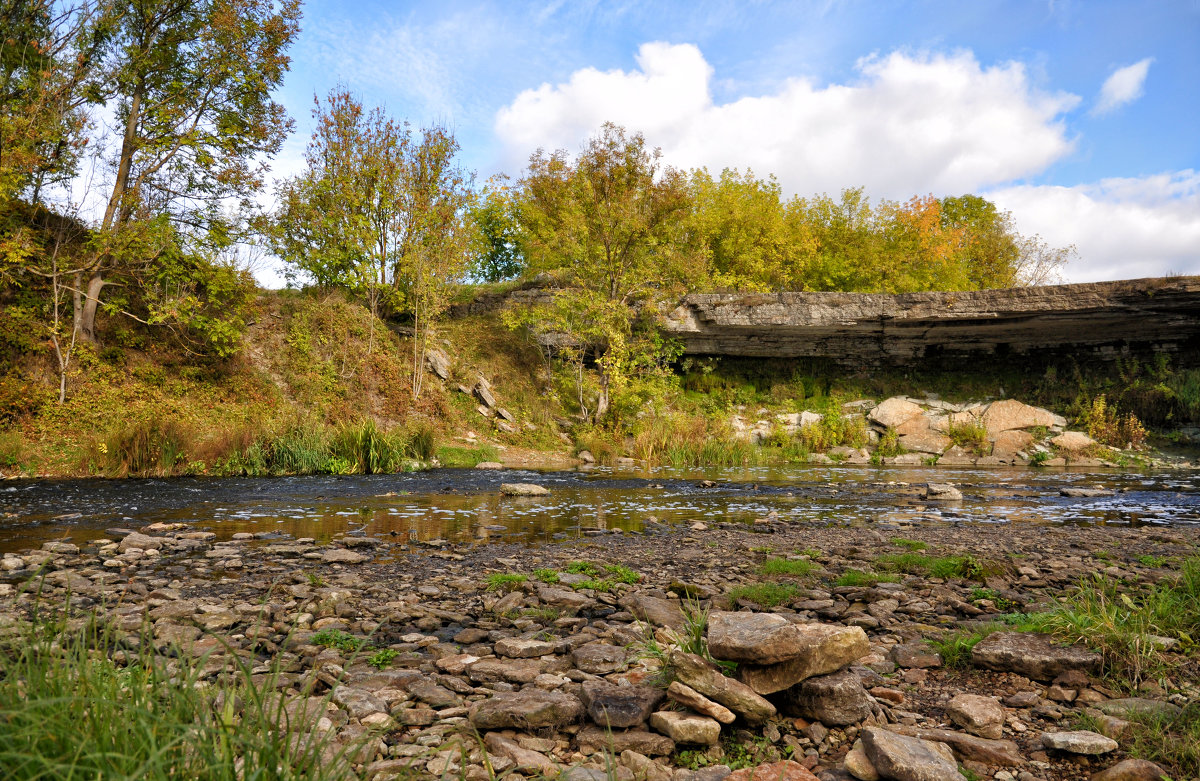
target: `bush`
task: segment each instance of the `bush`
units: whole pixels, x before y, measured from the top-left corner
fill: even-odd
[[[948,429],[947,435],[955,445],[981,456],[990,455],[991,447],[986,427],[980,422],[960,424],[951,424]]]
[[[1106,396],[1102,394],[1091,401],[1078,422],[1086,429],[1088,435],[1100,443],[1124,449],[1136,449],[1143,446],[1147,438],[1147,431],[1137,417],[1131,413],[1120,415],[1115,408],[1108,404]]]

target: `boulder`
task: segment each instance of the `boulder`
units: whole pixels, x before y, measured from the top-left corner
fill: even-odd
[[[473,391],[479,399],[489,409],[496,407],[496,400],[492,392],[490,383],[484,378],[481,375],[473,389]]]
[[[1117,742],[1101,734],[1086,730],[1077,731],[1049,732],[1042,734],[1042,744],[1047,748],[1074,754],[1089,755],[1098,755],[1115,751],[1119,747]]]
[[[912,737],[897,734],[875,727],[867,727],[861,733],[865,752],[871,764],[882,777],[896,781],[966,781],[965,777],[959,772],[952,753],[943,745]]]
[[[963,497],[962,493],[953,485],[946,483],[927,483],[922,492],[922,498],[929,501],[945,501],[949,502],[958,501],[962,501]]]
[[[972,661],[976,666],[996,671],[1014,672],[1036,680],[1049,681],[1067,670],[1079,670],[1087,672],[1098,672],[1101,661],[1100,655],[1079,647],[1066,647],[1054,645],[1043,635],[1031,633],[997,632],[985,638],[975,645],[972,651]]]
[[[642,620],[652,624],[678,630],[684,627],[684,617],[679,601],[637,594],[624,597],[619,603],[636,617]]]
[[[997,766],[1017,766],[1025,762],[1015,742],[1008,740],[992,740],[964,733],[944,729],[911,727],[900,725],[890,725],[889,730],[900,734],[950,746],[957,756],[965,760],[971,760]]]
[[[1075,454],[1090,450],[1097,444],[1095,440],[1083,432],[1071,431],[1067,431],[1051,439],[1050,443],[1059,450],[1071,454]]]
[[[505,757],[513,761],[515,771],[532,771],[547,776],[557,773],[559,769],[558,764],[542,753],[524,748],[514,741],[510,740],[495,732],[488,732],[484,738],[485,745],[489,754]]]
[[[611,751],[616,755],[628,750],[651,756],[664,756],[675,752],[675,742],[666,736],[643,729],[633,729],[625,730],[604,728],[590,724],[582,728],[575,738],[581,752],[586,754],[598,751]]]
[[[918,405],[901,397],[893,397],[882,402],[868,413],[869,420],[886,428],[896,428],[919,415],[923,415],[923,409]]]
[[[450,377],[451,364],[450,360],[446,353],[438,348],[427,348],[424,355],[426,368],[442,380],[446,380]]]
[[[950,720],[970,733],[987,739],[998,739],[1002,737],[1005,713],[998,700],[994,697],[970,694],[959,694],[950,700],[946,707],[946,713]]]
[[[1139,759],[1127,759],[1093,775],[1090,781],[1161,781],[1168,774],[1156,764],[1147,760]]]
[[[592,598],[573,590],[547,585],[540,585],[537,590],[538,599],[543,603],[549,606],[577,610],[584,608],[594,603]]]
[[[477,463],[474,469],[486,471],[499,471],[504,469],[503,464],[499,462],[488,461]]]
[[[989,436],[993,437],[1003,431],[1017,429],[1025,429],[1040,426],[1048,428],[1054,426],[1060,419],[1049,411],[1031,406],[1015,400],[1008,399],[994,402],[988,406],[982,417],[982,421],[988,432]]]
[[[613,728],[628,728],[642,724],[664,698],[664,692],[660,689],[647,686],[621,686],[601,680],[585,681],[582,686],[582,699],[588,715],[594,723],[602,727]]]
[[[723,705],[752,723],[760,723],[776,714],[776,708],[747,685],[726,676],[716,667],[701,657],[675,649],[670,656],[670,661],[678,680],[703,695]]]
[[[1153,719],[1168,720],[1175,718],[1182,712],[1181,708],[1173,703],[1145,698],[1135,698],[1116,699],[1098,703],[1095,707],[1106,715],[1124,718],[1137,717],[1148,717]]]
[[[692,709],[697,712],[715,719],[723,724],[732,724],[737,717],[730,710],[702,695],[693,689],[677,681],[672,681],[667,691],[667,696],[672,700]]]
[[[627,660],[627,653],[625,649],[620,647],[602,643],[590,643],[575,649],[572,653],[572,659],[576,668],[586,673],[597,675],[605,675],[615,672],[624,668]]]
[[[131,532],[124,537],[120,542],[118,546],[119,551],[123,553],[132,548],[145,550],[158,549],[162,548],[164,542],[163,538],[150,536],[136,532]]]
[[[784,692],[784,709],[808,719],[814,719],[827,726],[841,726],[858,723],[872,714],[871,700],[857,675],[847,670],[835,674],[811,678]]]
[[[817,781],[817,777],[798,762],[791,760],[784,760],[777,762],[763,764],[753,768],[744,768],[724,776],[725,781]]]
[[[649,722],[651,727],[669,737],[678,744],[714,745],[719,741],[721,729],[720,723],[709,717],[677,711],[660,711],[651,714]]]
[[[532,729],[545,727],[558,728],[579,720],[583,713],[583,703],[577,698],[566,693],[532,688],[515,692],[499,693],[488,699],[472,704],[469,713],[471,725],[482,730],[511,728],[518,729]]]
[[[843,766],[849,774],[860,781],[879,781],[880,777],[868,758],[861,739],[857,739],[843,760]]]
[[[738,671],[740,679],[758,694],[768,694],[784,690],[812,677],[836,672],[870,652],[870,643],[862,628],[823,624],[788,625],[792,627],[787,644],[797,654],[789,660],[769,665],[744,664]],[[735,614],[740,615],[774,615],[770,614]]]
[[[494,643],[494,650],[497,656],[512,658],[533,658],[553,654],[557,644],[541,640],[517,638],[502,638]]]
[[[1034,443],[1034,438],[1030,433],[1020,430],[1005,430],[997,433],[991,438],[992,444],[992,457],[1011,457],[1020,452],[1025,452]]]
[[[509,496],[544,496],[550,493],[548,489],[542,486],[530,483],[505,483],[500,486],[501,494]]]

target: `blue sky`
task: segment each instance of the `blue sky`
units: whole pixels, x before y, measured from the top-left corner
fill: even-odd
[[[296,173],[310,132],[312,99],[339,84],[415,125],[444,122],[456,130],[465,164],[482,178],[501,171],[516,176],[536,147],[576,149],[606,119],[640,131],[677,167],[751,167],[758,175],[775,174],[786,192],[804,195],[863,185],[875,199],[980,192],[1012,212],[1022,232],[1040,234],[1054,245],[1076,244],[1080,256],[1066,269],[1068,282],[1200,271],[1200,0],[971,2],[652,2],[337,2],[310,0],[281,97],[297,121],[297,131],[274,167],[282,175]]]

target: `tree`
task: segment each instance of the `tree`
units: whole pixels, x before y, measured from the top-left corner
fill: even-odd
[[[497,282],[518,277],[524,270],[526,266],[523,245],[525,238],[517,213],[519,208],[513,189],[504,183],[505,177],[497,177],[488,184],[471,213],[480,235],[481,251],[473,262],[473,273],[484,282]]]
[[[136,279],[177,240],[191,253],[217,252],[237,239],[265,171],[264,159],[277,152],[291,125],[283,107],[270,98],[289,66],[286,50],[298,32],[299,0],[132,0],[115,9],[108,29],[105,99],[114,110],[121,137],[105,153],[113,175],[102,218],[95,232],[79,320],[83,337],[95,341],[95,320],[102,290],[115,276]]]
[[[415,140],[408,125],[395,122],[377,107],[369,112],[343,88],[331,92],[326,105],[314,108],[317,125],[306,153],[307,171],[280,185],[280,208],[272,224],[275,250],[297,270],[322,285],[342,288],[365,298],[372,314],[369,349],[373,349],[374,324],[383,305],[412,314],[415,328],[412,383],[414,398],[420,395],[423,376],[422,360],[433,324],[448,305],[450,285],[462,278],[476,249],[476,232],[467,215],[472,203],[471,176],[456,165],[457,141],[445,128],[427,128]]]
[[[374,327],[382,301],[395,291],[392,262],[396,253],[394,225],[403,206],[402,181],[410,139],[409,128],[397,124],[378,108],[368,113],[344,88],[330,92],[325,107],[314,98],[316,126],[306,152],[307,171],[279,186],[280,208],[274,223],[275,250],[297,270],[308,273],[319,285],[344,288],[365,298],[371,313],[368,352],[373,351]]]
[[[696,270],[689,267],[681,233],[689,201],[684,175],[660,164],[661,152],[649,149],[641,133],[629,136],[622,127],[606,122],[572,164],[563,150],[549,155],[541,150],[534,154],[522,183],[523,194],[522,221],[529,233],[528,258],[531,271],[551,271],[560,277],[564,287],[556,294],[570,308],[589,312],[589,321],[596,330],[594,345],[600,377],[600,390],[593,418],[601,421],[608,412],[613,394],[623,390],[640,364],[648,345],[634,336],[635,304],[676,293]]]
[[[802,246],[792,243],[779,183],[773,178],[766,181],[756,179],[748,170],[744,175],[733,169],[725,169],[715,181],[704,168],[691,173],[690,189],[695,225],[695,237],[708,261],[712,285],[721,289],[764,291],[786,289],[792,268],[797,260],[793,252]]]

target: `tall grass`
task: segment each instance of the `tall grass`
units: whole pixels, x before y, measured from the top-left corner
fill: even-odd
[[[351,776],[346,754],[356,746],[339,747],[317,727],[324,708],[297,708],[275,692],[271,679],[257,685],[245,663],[232,654],[226,682],[209,683],[202,672],[202,662],[184,657],[174,661],[144,653],[127,665],[118,664],[109,653],[121,643],[116,633],[91,616],[68,623],[42,620],[32,622],[0,641],[0,765],[8,779],[257,779],[339,779]]]
[[[143,420],[134,422],[112,431],[100,449],[109,473],[120,476],[131,475],[169,475],[186,456],[186,452],[193,444],[192,434],[181,424],[172,420]]]
[[[1193,650],[1200,638],[1200,555],[1183,561],[1176,577],[1159,583],[1140,594],[1132,595],[1127,585],[1098,574],[1083,581],[1075,592],[1060,600],[1047,612],[1035,616],[1040,629],[1074,642],[1083,642],[1101,651],[1107,669],[1126,682],[1135,686],[1144,679],[1164,674],[1171,668],[1162,652],[1159,637],[1173,638],[1183,650]],[[1193,675],[1199,675],[1193,666]]]

